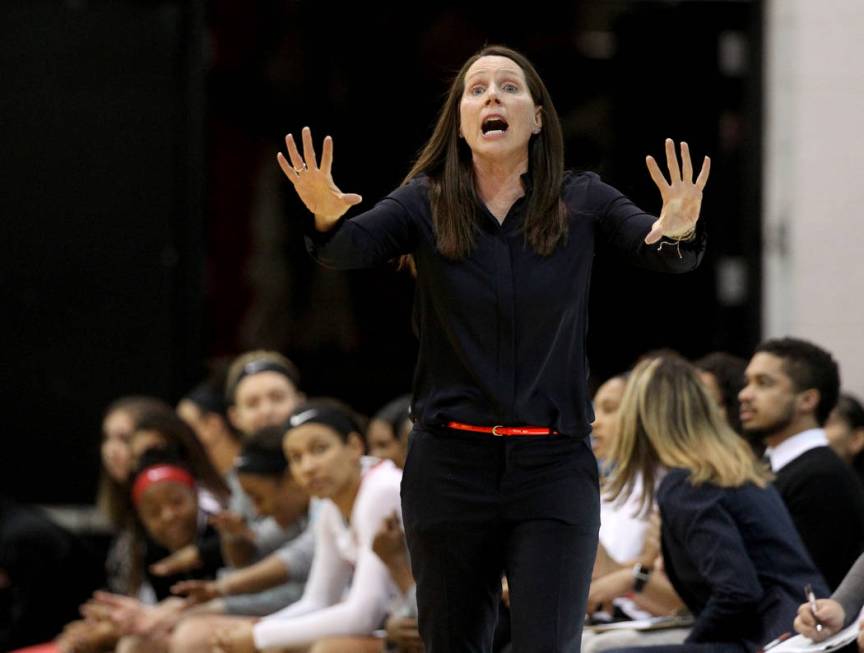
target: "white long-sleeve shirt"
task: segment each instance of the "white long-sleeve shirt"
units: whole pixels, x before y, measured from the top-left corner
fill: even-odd
[[[370,634],[382,624],[392,598],[398,591],[385,565],[372,550],[372,542],[384,519],[396,511],[401,516],[400,493],[401,471],[391,462],[364,458],[361,484],[352,509],[350,524],[346,524],[336,505],[330,500],[323,500],[315,526],[316,548],[311,571],[303,596],[298,602],[259,621],[252,629],[257,649],[282,648],[310,644],[324,637]]]

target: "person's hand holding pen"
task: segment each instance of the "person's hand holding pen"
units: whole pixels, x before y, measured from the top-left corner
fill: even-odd
[[[810,600],[800,605],[793,626],[796,631],[814,642],[820,642],[832,636],[841,630],[846,616],[843,608],[838,602],[831,599],[815,599],[815,609]],[[822,628],[818,629],[820,623]]]

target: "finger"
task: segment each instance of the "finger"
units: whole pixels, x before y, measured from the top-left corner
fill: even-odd
[[[646,237],[644,241],[646,244],[650,245],[655,243],[661,239],[663,233],[662,224],[659,219],[652,224],[652,229]]]
[[[697,187],[700,191],[703,190],[707,182],[710,173],[711,163],[710,157],[706,156],[704,158],[702,167],[698,176],[695,183]]]
[[[302,131],[302,137],[304,152],[304,157],[306,165],[309,169],[317,169],[317,162],[312,139],[311,131],[309,127],[304,127]]]
[[[362,203],[362,198],[359,194],[354,194],[348,193],[350,194],[342,194],[342,199],[351,206],[352,206]]]
[[[127,601],[128,597],[123,596],[119,596],[110,592],[100,591],[96,591],[93,596],[94,600],[104,604],[113,605],[124,605]]]
[[[689,145],[683,141],[680,144],[682,171],[682,181],[688,183],[692,183],[693,170],[689,150]]]
[[[165,576],[170,575],[171,571],[171,567],[165,563],[155,563],[148,568],[154,575],[159,576]]]
[[[667,162],[667,167],[670,174],[670,183],[673,184],[677,181],[681,181],[681,176],[677,156],[675,151],[674,142],[671,138],[667,138],[665,142],[665,150]]]
[[[665,201],[667,195],[670,187],[662,173],[655,159],[650,155],[646,157],[646,165],[650,175],[655,184],[658,188],[661,194],[661,198]]]
[[[292,134],[288,134],[286,137],[286,145],[288,152],[289,158],[293,167],[297,170],[303,169],[304,165],[303,160],[298,150]]]
[[[297,175],[293,168],[290,165],[281,152],[277,152],[277,161],[284,174],[292,184],[296,184]],[[221,521],[214,517],[212,517],[210,521],[213,526],[218,529],[222,526]]]
[[[324,140],[322,151],[322,157],[320,167],[321,171],[326,174],[330,174],[333,158],[333,141],[330,136],[326,136]]]

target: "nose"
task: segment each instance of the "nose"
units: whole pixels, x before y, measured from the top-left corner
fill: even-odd
[[[299,474],[305,478],[310,478],[313,474],[317,467],[315,460],[312,456],[304,455],[297,466]]]
[[[160,516],[161,519],[164,524],[169,524],[174,521],[176,513],[173,507],[169,505],[165,505],[162,509]]]
[[[486,103],[499,103],[497,88],[495,84],[490,84],[486,92]]]
[[[750,385],[745,385],[745,387],[740,390],[738,394],[738,398],[739,402],[743,402],[750,398],[749,389]]]

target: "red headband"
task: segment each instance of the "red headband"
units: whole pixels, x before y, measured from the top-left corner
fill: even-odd
[[[165,464],[159,464],[147,468],[138,475],[132,487],[132,494],[133,502],[137,505],[143,492],[154,484],[166,481],[173,481],[187,486],[191,488],[195,488],[195,482],[192,476],[185,470],[176,466]]]

